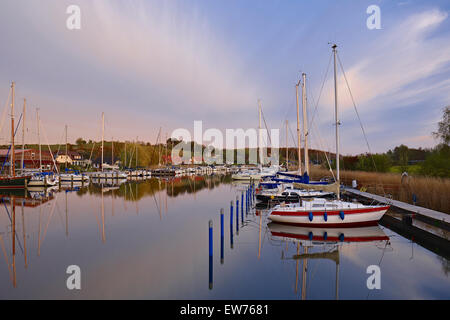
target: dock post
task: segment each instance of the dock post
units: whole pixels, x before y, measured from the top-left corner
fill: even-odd
[[[209,220],[209,289],[212,290],[213,286],[213,224],[212,220]]]
[[[242,222],[243,222],[244,205],[244,192],[242,192],[241,195],[241,208]]]
[[[230,204],[230,244],[232,250],[233,248],[233,201],[231,201]]]
[[[241,196],[241,202],[242,200],[241,205],[241,222],[243,225],[244,219],[244,208],[243,204],[244,198],[244,194],[242,191]]]
[[[236,198],[236,232],[238,236],[239,230],[239,200],[237,195]]]
[[[71,189],[73,189],[73,174],[71,177]]]
[[[220,261],[222,265],[224,262],[224,209],[222,208],[220,213],[221,231],[221,257]]]

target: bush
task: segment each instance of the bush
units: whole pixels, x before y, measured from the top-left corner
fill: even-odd
[[[432,176],[436,177],[449,178],[450,176],[450,146],[445,144],[441,144],[436,147],[431,154],[427,157],[425,161],[420,164],[420,173],[424,175]]]

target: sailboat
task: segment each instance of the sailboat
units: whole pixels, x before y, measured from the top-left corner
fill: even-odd
[[[11,94],[12,98],[11,109],[11,131],[10,164],[10,175],[0,176],[0,189],[25,189],[31,177],[27,175],[16,176],[15,167],[15,150],[14,139],[15,133],[14,118],[14,114],[15,84],[16,83],[12,82],[11,87]]]
[[[99,171],[89,173],[91,178],[100,179],[127,179],[128,175],[127,173],[118,170],[118,169],[114,164],[114,155],[112,154],[111,166],[107,164],[104,163],[104,127],[105,129],[104,122],[104,113],[102,113],[102,135],[101,158],[101,170]]]
[[[53,186],[57,185],[59,181],[59,177],[53,174],[53,172],[42,172],[42,157],[40,137],[40,126],[39,109],[37,109],[36,112],[38,138],[39,150],[39,168],[38,172],[34,172],[31,177],[28,183],[28,187],[42,187]],[[24,143],[25,123],[25,119],[24,117],[22,125],[23,127],[22,148],[24,148]],[[22,169],[23,167],[23,151],[22,153]],[[25,114],[25,102],[24,105],[24,110],[23,114]]]
[[[365,205],[355,202],[348,202],[340,200],[340,192],[337,192],[337,200],[327,200],[314,198],[310,200],[300,200],[299,203],[291,204],[287,204],[283,203],[274,207],[271,212],[268,218],[274,222],[304,226],[319,227],[352,227],[370,225],[376,225],[389,208],[389,205]],[[337,179],[336,183],[339,187],[340,182],[339,159],[339,123],[337,93],[337,71],[336,64],[337,46],[333,44],[334,68],[335,100],[336,149],[336,157]]]
[[[90,179],[87,175],[83,174],[77,170],[71,170],[66,167],[64,173],[60,173],[59,176],[59,180],[63,183],[79,183],[84,184],[89,183]],[[65,127],[66,147],[66,162],[68,157],[67,144],[67,124]]]
[[[258,181],[265,178],[274,177],[280,169],[280,167],[273,165],[267,168],[266,167],[262,167],[261,162],[258,168],[245,169],[231,175],[233,180],[253,180]],[[261,103],[258,99],[259,122],[258,131],[259,136],[258,141],[259,161],[262,162],[263,155],[262,152],[263,151],[260,145],[262,141],[261,133],[262,125],[261,118],[262,112]]]

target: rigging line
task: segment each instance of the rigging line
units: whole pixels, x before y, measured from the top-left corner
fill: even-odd
[[[311,126],[314,120],[315,116],[316,115],[319,103],[323,90],[324,86],[329,70],[331,63],[332,58],[332,54],[331,53],[330,57],[325,75],[323,79],[322,85],[320,90],[319,93],[318,100],[317,100],[313,114],[313,115],[311,118],[309,126]]]
[[[381,267],[381,263],[383,259],[387,246],[389,242],[389,240],[386,240],[385,247],[384,246],[383,251],[381,257],[379,261],[378,266]],[[370,289],[367,295],[366,300],[368,300],[370,293]]]
[[[45,138],[50,154],[52,158],[53,163],[57,173],[59,174],[59,170],[56,164],[55,159],[51,150],[48,138],[45,130],[45,126],[43,126],[42,127],[41,122],[39,119],[39,127],[43,129],[44,138]]]
[[[339,55],[337,55],[338,60],[349,92],[357,117],[359,121],[360,126],[362,130],[365,141],[370,155],[376,171],[378,171],[376,167],[375,162],[372,156],[372,153],[370,147],[364,128],[358,111],[356,105],[355,101],[346,76],[342,63],[340,59]]]
[[[0,234],[0,244],[2,248],[3,254],[8,267],[8,269],[10,276],[12,282],[13,280],[13,275],[8,258],[8,256],[5,247],[3,239],[3,238]]]
[[[61,142],[58,144],[58,148],[56,154],[54,155],[59,155],[60,150],[61,146],[64,136],[64,129],[63,132],[59,141]]]
[[[4,124],[4,123],[6,119],[8,102],[9,102],[11,95],[11,90],[10,88],[8,95],[8,97],[5,103],[5,105],[3,109],[1,120],[0,127],[0,132],[2,131]]]
[[[366,134],[358,111],[356,105],[352,92],[350,87],[344,70],[343,65],[338,54],[337,53],[337,57],[348,89],[353,105],[355,111],[361,128],[363,133],[364,138],[369,152],[370,159],[371,159],[374,166],[375,171],[378,172],[376,165]],[[384,189],[383,184],[379,178],[379,180],[383,194],[386,195],[386,193]]]
[[[5,203],[3,198],[2,197],[2,201],[4,205],[9,219],[12,224],[12,219],[8,210],[6,203]],[[22,246],[20,242],[20,240],[16,231],[15,235],[22,253],[24,253]],[[9,200],[12,201],[12,199]]]
[[[319,142],[319,146],[320,148],[325,150],[325,148],[324,148],[320,134],[319,134],[316,126],[315,123],[312,123],[313,127],[312,127],[314,131],[314,136],[315,134],[318,138]],[[334,179],[335,179],[335,177],[328,157],[327,152],[324,151],[323,150],[328,166],[329,170],[331,173]],[[327,144],[327,151],[329,149]],[[330,152],[328,151],[328,154]]]
[[[5,159],[2,165],[1,171],[3,171],[5,165],[9,157],[9,153],[11,149],[11,145],[10,145],[7,152]],[[16,128],[14,132],[14,137],[16,136],[17,132],[18,129],[22,118],[22,113],[17,124]]]
[[[268,133],[268,137],[271,147],[272,147],[271,137],[270,136],[268,127],[265,119],[264,114],[262,110],[262,109],[261,107],[261,112],[263,119],[266,129],[267,133]]]

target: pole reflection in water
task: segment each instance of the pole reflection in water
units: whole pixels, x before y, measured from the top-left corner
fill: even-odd
[[[230,246],[232,250],[233,248],[233,201],[231,201],[230,204]]]
[[[221,261],[220,259],[222,265],[224,262],[224,209],[221,209],[220,219],[221,227]]]
[[[213,223],[211,219],[209,222],[209,289],[212,290],[213,286]]]
[[[192,178],[177,177],[165,183],[154,178],[144,181],[131,181],[111,191],[111,185],[92,184],[75,192],[64,194],[65,198],[47,205],[36,198],[32,206],[27,202],[23,203],[22,217],[14,216],[22,213],[11,209],[10,220],[4,212],[0,217],[0,231],[0,283],[7,284],[0,287],[0,299],[30,298],[71,298],[63,282],[58,290],[58,283],[67,266],[72,263],[84,266],[87,274],[109,263],[111,268],[90,280],[80,294],[82,298],[110,298],[195,299],[226,299],[234,289],[233,297],[240,299],[341,299],[366,298],[364,266],[362,288],[355,287],[355,268],[362,267],[353,261],[355,257],[366,266],[379,261],[379,249],[374,246],[356,246],[352,242],[371,238],[382,239],[387,236],[371,229],[337,230],[319,230],[287,226],[277,226],[267,222],[268,210],[253,202],[252,187],[248,192],[248,214],[245,218],[245,228],[240,224],[243,211],[239,212],[242,186],[220,185],[220,180],[214,177],[196,177],[197,202],[193,202]],[[409,280],[414,285],[428,286],[431,282],[438,292],[435,297],[445,297],[445,274],[439,273],[440,259],[433,265],[433,259],[428,259],[433,268],[426,275]],[[403,261],[399,242],[404,239],[397,234],[395,244],[399,250],[383,262],[383,273],[391,277]],[[419,246],[415,247],[416,261],[410,261],[410,241],[401,246],[407,249],[408,272],[424,270],[416,262],[436,255]],[[224,263],[225,232],[224,210],[219,209],[229,202],[229,249],[226,266]],[[139,201],[138,208],[143,214],[135,215],[134,206],[127,213],[118,201]],[[163,214],[165,202],[171,205],[171,214],[161,221],[156,210]],[[393,294],[384,290],[370,293],[376,298],[392,298]],[[108,242],[106,242],[106,211],[112,213],[115,217],[108,222]],[[212,227],[206,236],[206,222],[214,221],[216,232]],[[51,205],[58,209],[53,218],[50,212]],[[258,283],[258,279],[265,279],[263,291]],[[208,261],[204,258],[208,240]],[[178,257],[187,263],[173,263]],[[14,247],[10,241],[12,232],[15,238]],[[206,268],[208,268],[208,286],[206,286]],[[66,203],[66,218],[64,221],[64,203]],[[343,260],[342,267],[338,259],[339,254]],[[16,195],[16,210],[20,200]],[[21,267],[24,260],[27,270]],[[24,257],[20,258],[21,247]],[[42,286],[44,280],[49,286]],[[106,289],[111,295],[105,296]],[[11,206],[6,202],[8,211]],[[111,211],[106,207],[112,205]]]

